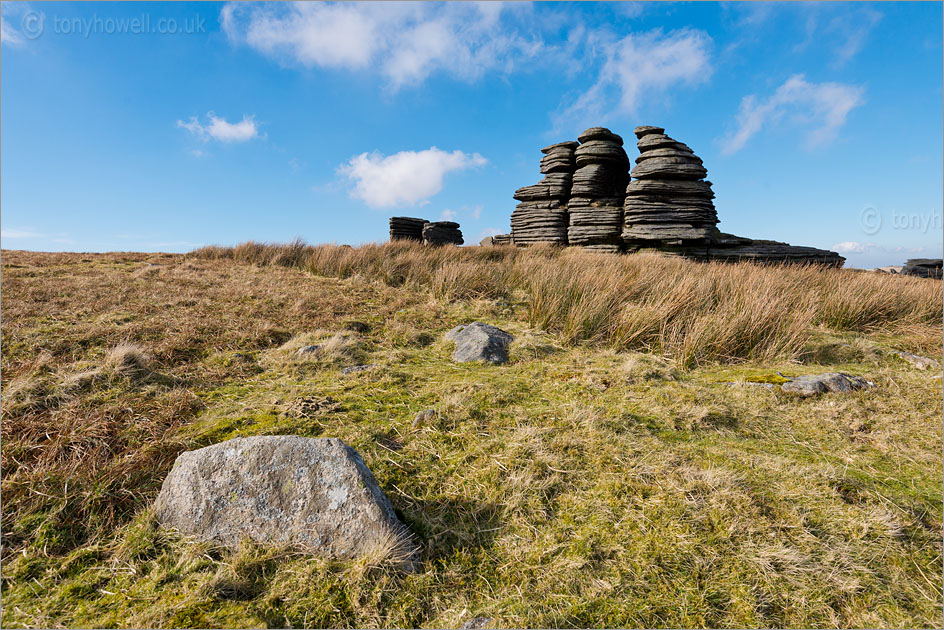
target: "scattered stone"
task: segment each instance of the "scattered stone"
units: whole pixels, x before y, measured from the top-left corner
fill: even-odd
[[[321,345],[305,345],[297,350],[295,353],[297,357],[303,357],[319,353],[321,350]]]
[[[923,371],[929,368],[937,368],[940,364],[935,360],[925,357],[901,351],[896,351],[895,354],[903,360],[912,365],[918,369]]]
[[[925,278],[942,279],[942,259],[908,259],[900,273],[904,275],[908,275]]]
[[[730,382],[726,382],[725,384],[731,387],[742,386],[752,387],[757,388],[769,390],[773,390],[775,386],[773,383],[762,382],[746,381],[741,382],[734,381]]]
[[[905,266],[886,266],[882,267],[878,267],[872,270],[873,271],[883,273],[900,274],[904,267]]]
[[[405,217],[393,217],[389,219],[390,231],[390,241],[402,240],[423,242],[422,230],[427,221],[421,218]]]
[[[791,393],[806,397],[810,397],[830,392],[849,392],[874,387],[873,383],[861,377],[853,376],[843,373],[825,373],[825,374],[796,377],[781,386],[782,391]]]
[[[310,396],[299,398],[293,401],[288,407],[287,411],[290,415],[298,417],[313,417],[320,412],[332,412],[339,411],[341,407],[340,403],[329,397],[319,397]]]
[[[344,329],[362,334],[367,334],[370,330],[370,325],[364,322],[355,320],[351,320],[344,323]]]
[[[475,617],[466,621],[460,625],[459,630],[483,630],[492,621],[491,618],[483,617]]]
[[[493,364],[501,364],[508,361],[508,346],[514,340],[512,335],[494,326],[478,322],[456,326],[445,335],[446,339],[456,342],[456,347],[452,355],[452,359],[457,362],[484,361]]]
[[[392,505],[358,453],[336,438],[308,438],[296,436],[257,436],[235,439],[181,454],[165,480],[155,505],[155,514],[160,523],[201,539],[235,548],[245,537],[260,544],[285,545],[338,558],[350,558],[381,549],[399,550],[407,558],[417,551],[406,528],[397,518]]]
[[[439,222],[427,222],[422,229],[422,241],[428,245],[462,245],[464,242],[458,223],[449,221],[441,221]]]
[[[411,426],[414,430],[429,424],[436,419],[437,415],[436,411],[432,409],[427,409],[417,413],[413,421]]]
[[[361,365],[346,367],[341,369],[341,374],[346,375],[366,371],[371,369],[376,366],[372,364],[364,364],[366,365]]]

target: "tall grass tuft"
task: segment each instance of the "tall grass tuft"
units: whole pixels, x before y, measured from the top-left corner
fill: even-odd
[[[207,247],[191,253],[193,257],[232,260],[249,264],[297,267],[317,275],[339,278],[360,277],[389,285],[425,288],[438,300],[495,299],[517,294],[527,300],[528,325],[557,333],[568,344],[586,343],[620,349],[645,350],[672,356],[686,366],[711,361],[765,360],[796,357],[818,326],[840,331],[871,332],[883,329],[918,329],[939,324],[944,315],[940,282],[814,266],[765,266],[748,263],[701,263],[650,253],[621,256],[601,255],[575,249],[494,247],[488,248],[427,247],[417,243],[397,242],[354,247],[330,245],[309,246],[298,240],[286,245],[241,244],[234,247]]]

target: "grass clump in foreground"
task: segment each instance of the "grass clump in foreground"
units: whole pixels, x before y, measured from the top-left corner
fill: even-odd
[[[482,615],[498,626],[927,626],[941,622],[941,385],[936,373],[916,371],[890,353],[900,350],[941,356],[941,283],[836,270],[704,265],[653,256],[612,257],[548,249],[426,248],[397,244],[351,248],[299,244],[206,249],[187,256],[3,253],[2,626],[285,627],[449,627]],[[382,554],[344,563],[250,544],[232,552],[180,538],[156,526],[148,509],[177,453],[234,437],[276,433],[340,438],[360,452],[423,549],[419,570],[406,574]],[[516,334],[509,365],[454,365],[443,332],[468,320],[484,320]],[[874,390],[804,400],[747,384],[838,369],[869,377]],[[94,369],[110,374],[66,396],[48,396],[74,375]],[[414,428],[413,417],[424,408],[437,412]],[[368,363],[371,370],[342,375],[343,367]],[[308,356],[294,353],[305,345],[324,346]],[[130,353],[109,351],[129,342],[138,346]]]

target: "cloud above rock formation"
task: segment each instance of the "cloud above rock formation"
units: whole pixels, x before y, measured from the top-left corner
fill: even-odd
[[[742,149],[750,139],[766,127],[783,122],[807,130],[804,136],[804,144],[808,149],[831,142],[845,122],[850,111],[864,103],[864,88],[860,86],[831,82],[816,83],[808,82],[801,73],[791,77],[766,99],[753,95],[746,96],[742,99],[734,130],[722,140],[722,149],[725,154],[732,154]]]
[[[387,156],[377,152],[361,154],[353,157],[338,169],[340,173],[356,184],[350,193],[352,197],[363,200],[367,205],[376,208],[385,208],[421,204],[442,190],[444,177],[449,173],[487,164],[487,160],[478,153],[468,154],[458,150],[449,152],[433,147],[420,151],[403,151]]]
[[[522,36],[512,25],[502,20],[502,14],[521,9],[496,3],[343,3],[300,2],[255,5],[232,3],[225,5],[221,13],[222,28],[229,38],[289,65],[356,70],[377,69],[392,88],[421,83],[429,76],[438,72],[464,80],[475,80],[490,71],[509,72],[520,62],[533,58],[542,48],[541,41]]]
[[[598,39],[597,45],[592,47],[600,51],[605,59],[599,71],[597,81],[564,113],[563,118],[606,119],[609,114],[635,114],[644,99],[664,99],[669,89],[678,86],[694,86],[708,81],[713,71],[711,62],[712,40],[704,31],[693,29],[682,29],[664,33],[660,28],[645,33],[631,34],[616,40],[597,35],[591,35],[591,40]]]

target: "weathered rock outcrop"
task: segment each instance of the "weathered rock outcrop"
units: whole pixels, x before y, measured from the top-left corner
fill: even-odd
[[[900,273],[904,275],[908,275],[927,278],[942,279],[942,259],[908,259]]]
[[[500,364],[508,361],[508,346],[513,340],[512,335],[494,326],[478,322],[460,325],[446,333],[445,338],[455,342],[456,346],[451,358],[457,362],[466,362],[483,361],[494,364]]]
[[[423,239],[422,232],[424,224],[428,222],[425,219],[409,217],[392,217],[389,219],[390,231],[390,241],[404,240],[421,242]]]
[[[429,222],[425,223],[422,229],[422,239],[425,244],[432,245],[462,245],[464,242],[458,223],[449,221],[441,221],[439,222]]]
[[[202,539],[234,548],[245,538],[263,544],[286,545],[339,558],[348,558],[385,549],[396,550],[406,558],[415,551],[405,527],[397,518],[392,505],[357,452],[335,438],[309,438],[294,436],[257,436],[235,439],[181,454],[165,480],[155,505],[155,514],[161,524]]]
[[[514,197],[522,202],[512,214],[512,242],[518,246],[539,242],[575,245],[606,252],[654,250],[701,260],[818,264],[841,266],[845,259],[835,252],[808,247],[797,247],[776,241],[758,240],[721,233],[716,226],[719,221],[713,202],[714,194],[702,160],[686,145],[668,136],[662,127],[641,126],[634,129],[640,154],[631,173],[621,137],[602,127],[589,128],[578,137],[579,143],[563,142],[545,148],[540,171],[548,175],[539,184],[518,189]],[[922,268],[915,270],[916,276],[928,273]],[[940,276],[939,260],[936,273]]]

